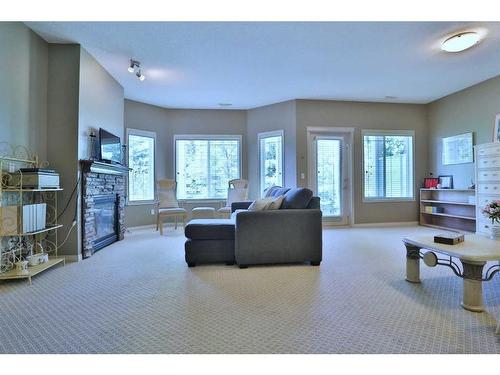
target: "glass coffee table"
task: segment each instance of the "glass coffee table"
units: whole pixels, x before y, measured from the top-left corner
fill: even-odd
[[[420,259],[423,259],[425,264],[431,267],[438,265],[446,266],[452,269],[455,275],[463,279],[463,297],[461,305],[464,309],[475,312],[484,312],[482,282],[491,280],[500,270],[500,241],[492,240],[483,236],[471,234],[465,236],[464,242],[454,245],[435,243],[433,235],[418,235],[404,238],[403,242],[406,247],[406,280],[413,283],[420,283]],[[497,262],[490,266],[484,271],[487,262]]]

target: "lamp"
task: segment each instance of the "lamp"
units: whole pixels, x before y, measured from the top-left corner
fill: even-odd
[[[144,81],[145,80],[145,76],[142,74],[141,69],[141,64],[140,62],[136,60],[130,59],[130,64],[127,70],[131,73],[135,73],[135,74],[140,81]]]

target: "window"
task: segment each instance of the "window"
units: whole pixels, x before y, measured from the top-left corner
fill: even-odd
[[[128,166],[133,170],[129,172],[128,181],[128,199],[129,203],[152,203],[155,199],[155,148],[156,134],[153,132],[131,129],[127,129],[128,157]]]
[[[414,131],[363,131],[364,195],[365,201],[376,200],[410,200],[414,199],[414,182],[413,157]]]
[[[226,199],[229,180],[241,178],[241,136],[174,136],[175,144],[175,164],[177,187],[177,199]]]
[[[262,133],[258,134],[259,144],[260,183],[261,193],[263,195],[264,190],[274,185],[283,186],[284,181],[283,180],[283,130],[272,132]]]

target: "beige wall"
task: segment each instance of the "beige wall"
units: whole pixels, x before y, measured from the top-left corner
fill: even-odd
[[[59,207],[59,213],[67,203],[78,178],[78,122],[79,92],[80,46],[75,44],[49,44],[48,96],[47,157],[51,167],[60,174],[60,183],[64,190],[58,195]],[[79,226],[71,232],[65,245],[61,248],[60,253],[75,258],[80,254],[80,244],[77,233]],[[76,203],[74,195],[65,213],[61,216],[60,221],[64,226],[59,232],[61,237],[65,236],[75,216]],[[79,221],[79,215],[76,216]]]
[[[0,59],[1,63],[0,74],[0,142],[6,142],[16,145],[23,145],[39,155],[41,161],[46,159],[47,93],[48,53],[48,44],[22,23],[14,22],[0,22]]]
[[[420,105],[332,101],[306,100],[298,100],[296,105],[297,111],[297,168],[297,186],[307,186],[308,177],[307,162],[307,127],[355,127],[354,142],[353,176],[354,216],[355,224],[371,223],[416,221],[418,217],[418,206],[417,201],[410,202],[374,203],[364,203],[362,197],[362,154],[361,129],[388,130],[415,130],[415,189],[419,188],[427,171],[427,135],[426,106]],[[300,173],[304,173],[305,179],[300,179]]]
[[[285,144],[284,149],[284,176],[285,186],[296,186],[296,101],[288,101],[253,109],[247,111],[247,127],[246,132],[248,147],[248,157],[249,197],[256,200],[260,195],[259,158],[258,133],[280,130],[284,130],[284,140]]]
[[[126,128],[131,128],[152,131],[156,132],[157,141],[156,150],[156,175],[158,179],[165,178],[174,178],[174,156],[173,139],[175,134],[218,134],[239,135],[243,136],[242,147],[242,175],[245,179],[247,175],[247,166],[246,121],[246,112],[237,110],[200,110],[178,109],[168,109],[129,100],[125,100],[125,114],[124,119]],[[129,205],[126,209],[126,223],[127,227],[152,224],[156,217],[150,213],[154,205]],[[186,209],[190,209],[192,205],[188,205]],[[220,207],[218,203],[213,207]]]
[[[429,171],[436,175],[453,175],[455,188],[467,188],[474,177],[474,163],[443,166],[441,160],[442,138],[468,132],[474,132],[474,144],[481,144],[493,141],[493,127],[495,115],[500,113],[500,76],[499,76],[438,100],[428,105],[429,139]]]
[[[84,49],[80,47],[80,77],[79,100],[79,159],[89,159],[88,138],[89,130],[97,130],[101,127],[115,135],[119,136],[124,144],[124,88]]]

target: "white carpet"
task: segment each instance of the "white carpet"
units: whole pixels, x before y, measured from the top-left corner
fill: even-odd
[[[405,234],[431,230],[427,228],[396,228],[328,229],[324,231],[324,252],[322,266],[297,265],[252,267],[242,270],[234,266],[217,265],[188,268],[184,261],[182,230],[167,229],[164,238],[149,228],[128,234],[126,240],[114,244],[87,260],[48,271],[34,278],[31,288],[25,281],[0,282],[0,353],[500,353],[500,338],[495,335],[496,320],[500,318],[500,275],[483,285],[487,313],[478,314],[465,311],[460,306],[462,280],[446,268],[422,268],[422,285],[415,285],[404,281],[405,253],[401,240]]]

